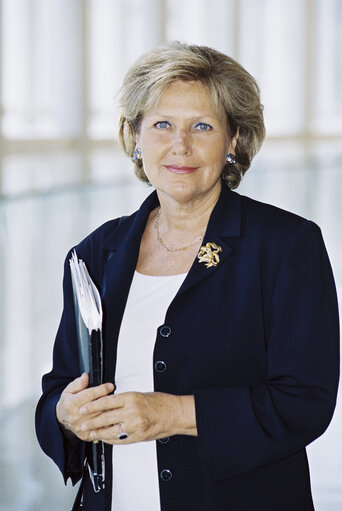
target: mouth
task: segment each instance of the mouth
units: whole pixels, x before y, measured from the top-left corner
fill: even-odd
[[[171,172],[173,173],[180,174],[188,174],[193,172],[197,170],[199,168],[197,167],[185,166],[169,165],[165,165],[165,168]]]

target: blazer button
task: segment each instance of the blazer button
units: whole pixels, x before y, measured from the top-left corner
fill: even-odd
[[[172,472],[168,469],[165,469],[160,472],[160,476],[163,481],[167,481],[171,480],[173,476]]]
[[[169,326],[165,325],[161,327],[159,331],[161,336],[165,338],[169,337],[171,333],[171,328]]]
[[[167,367],[165,362],[163,361],[157,361],[155,364],[155,370],[160,373],[161,373],[165,372]]]
[[[157,440],[158,442],[162,444],[166,444],[170,441],[170,437],[164,437],[166,438],[161,438]]]

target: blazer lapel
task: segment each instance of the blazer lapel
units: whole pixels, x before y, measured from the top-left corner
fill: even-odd
[[[199,261],[198,257],[196,257],[188,274],[177,294],[175,298],[187,291],[201,281],[217,272],[224,263],[227,257],[232,253],[232,249],[229,245],[229,238],[234,237],[239,237],[241,229],[241,200],[240,195],[233,192],[223,182],[219,199],[212,212],[203,241],[203,247],[208,243],[214,243],[223,249],[219,254],[220,261],[217,266],[206,267],[205,263]]]
[[[156,192],[153,192],[144,202],[138,211],[130,217],[124,218],[106,240],[104,241],[103,248],[108,250],[108,258],[105,266],[102,287],[102,298],[104,313],[104,349],[105,371],[108,376],[113,376],[115,365],[116,344],[127,299],[137,262],[142,234],[143,234],[149,214],[159,204]]]

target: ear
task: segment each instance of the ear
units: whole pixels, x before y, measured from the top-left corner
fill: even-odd
[[[228,152],[235,154],[236,145],[238,140],[239,134],[239,127],[238,127],[235,134],[233,138],[231,138],[229,146]]]

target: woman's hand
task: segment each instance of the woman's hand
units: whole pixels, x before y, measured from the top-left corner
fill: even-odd
[[[75,435],[82,440],[89,441],[93,441],[92,432],[84,428],[84,424],[90,419],[96,417],[97,413],[86,413],[80,414],[80,408],[94,403],[98,399],[104,398],[114,390],[113,384],[108,383],[95,387],[88,388],[89,380],[87,373],[83,373],[82,376],[71,382],[64,390],[56,407],[56,414],[57,418],[64,430],[65,435],[71,437],[71,433]]]
[[[155,392],[150,393],[129,392],[120,394],[103,396],[85,403],[79,410],[79,416],[85,420],[80,421],[81,429],[86,438],[94,440],[102,440],[107,443],[113,444],[132,443],[157,439],[171,436],[176,434],[197,435],[194,400],[194,396],[178,396],[170,394]],[[123,432],[128,433],[128,438],[119,441],[120,423]]]

